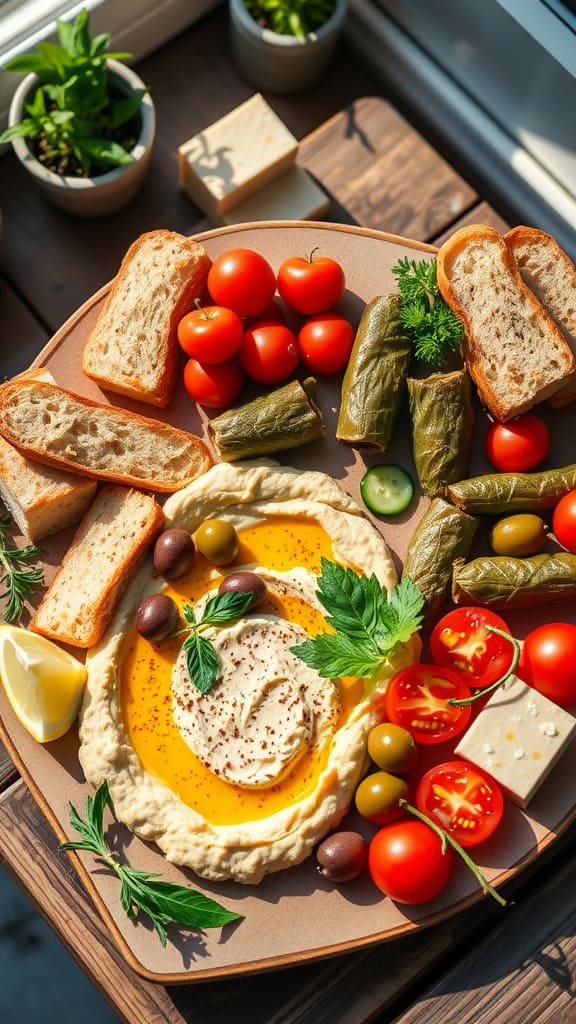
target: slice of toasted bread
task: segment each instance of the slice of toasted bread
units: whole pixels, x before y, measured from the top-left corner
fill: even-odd
[[[0,387],[0,434],[23,454],[44,464],[57,466],[82,475],[161,492],[172,492],[185,486],[208,469],[212,462],[209,452],[203,441],[194,435],[161,422],[117,408],[100,404],[79,396],[46,382],[16,379]]]
[[[169,403],[174,389],[178,362],[177,326],[180,319],[193,305],[195,298],[201,295],[210,265],[210,260],[203,246],[188,237],[166,230],[158,230],[141,235],[129,248],[114,279],[109,295],[84,348],[82,362],[84,372],[104,388],[162,408]]]
[[[110,484],[101,490],[83,519],[53,581],[31,621],[29,629],[61,642],[84,648],[94,645],[104,634],[120,596],[128,584],[132,574],[162,527],[164,520],[163,512],[153,497],[136,490]]]
[[[551,235],[541,230],[525,226],[517,226],[504,236],[524,282],[531,289],[553,319],[563,334],[573,353],[576,354],[576,267],[568,255]],[[554,406],[563,406],[576,399],[576,378],[551,396],[549,403]]]
[[[576,363],[571,350],[559,329],[532,292],[524,283],[503,237],[493,229],[483,225],[471,225],[456,232],[439,250],[437,265],[438,284],[444,299],[465,324],[464,358],[482,401],[497,420],[506,421],[524,412],[537,403],[547,398],[573,379],[576,372]]]

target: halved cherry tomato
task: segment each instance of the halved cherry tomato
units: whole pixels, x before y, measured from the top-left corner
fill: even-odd
[[[504,808],[504,799],[498,784],[483,770],[465,761],[453,761],[432,767],[422,776],[416,791],[416,807],[443,828],[463,847],[473,846],[487,839],[494,831],[501,820]]]
[[[341,299],[345,286],[345,277],[343,269],[337,261],[327,256],[315,255],[316,249],[307,257],[296,256],[286,259],[280,266],[277,277],[279,292],[282,298],[292,309],[304,314],[310,314],[322,312],[334,306]]]
[[[298,335],[298,345],[303,362],[311,372],[322,374],[338,374],[347,366],[352,348],[355,333],[352,324],[339,314],[327,312],[311,316],[302,326]]]
[[[432,660],[439,665],[444,665],[465,673],[472,687],[485,687],[496,681],[510,666],[514,652],[510,643],[503,638],[486,630],[487,626],[495,627],[506,633],[510,633],[509,627],[501,617],[489,609],[477,607],[462,607],[449,612],[438,621],[431,634],[429,643]]]
[[[562,497],[556,506],[553,513],[552,525],[553,531],[560,545],[570,552],[576,552],[576,490],[572,490]]]
[[[494,422],[489,429],[485,441],[485,448],[488,459],[497,470],[504,472],[522,472],[530,470],[539,465],[547,456],[550,448],[550,434],[544,422],[532,413],[526,413],[507,423]]]
[[[187,354],[205,365],[210,365],[224,362],[236,354],[240,346],[244,330],[241,319],[233,310],[220,306],[206,306],[190,311],[180,320],[177,330],[178,341]]]
[[[368,861],[369,871],[376,886],[394,901],[411,905],[419,904],[431,900],[445,888],[451,876],[453,865],[453,854],[448,846],[443,852],[441,839],[428,825],[416,820],[407,820],[384,826],[375,834],[370,844]]]
[[[518,668],[518,676],[551,700],[562,706],[569,706],[576,703],[576,625],[568,623],[559,622],[541,625],[528,633],[524,640]]]
[[[265,258],[253,250],[240,248],[225,252],[215,259],[208,273],[207,284],[208,290],[215,303],[233,309],[240,317],[252,317],[261,313],[271,303],[276,287],[275,273]]]
[[[388,721],[401,725],[410,732],[417,743],[436,744],[457,735],[465,729],[471,714],[470,705],[456,706],[448,704],[449,699],[464,699],[470,696],[470,690],[465,684],[463,676],[447,667],[427,664],[415,664],[404,669],[390,680],[385,695],[385,714]]]
[[[240,363],[248,376],[261,383],[279,383],[291,375],[297,367],[299,360],[299,354],[295,336],[284,324],[266,323],[257,323],[244,333],[239,355]]]
[[[232,358],[226,362],[208,366],[204,366],[194,359],[190,359],[185,365],[183,377],[185,387],[189,395],[199,404],[209,408],[224,408],[230,406],[238,397],[241,391],[244,379],[243,373],[236,359]]]

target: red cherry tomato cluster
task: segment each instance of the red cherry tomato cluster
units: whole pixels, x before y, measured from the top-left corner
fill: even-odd
[[[261,384],[274,385],[288,379],[302,362],[309,371],[319,374],[341,373],[348,362],[354,338],[354,328],[344,317],[332,310],[344,293],[345,277],[341,266],[332,258],[313,253],[308,257],[292,257],[281,263],[277,278],[267,260],[257,252],[247,249],[233,249],[215,259],[208,274],[207,285],[210,303],[186,314],[178,324],[178,340],[190,359],[184,370],[184,384],[191,397],[200,404],[214,409],[231,405],[240,394],[245,376]],[[294,312],[307,317],[296,333],[287,325],[285,312],[275,296],[276,287],[285,305]]]

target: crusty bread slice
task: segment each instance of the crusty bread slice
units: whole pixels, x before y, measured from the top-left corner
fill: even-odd
[[[95,645],[104,633],[120,596],[128,584],[132,574],[162,527],[164,520],[163,511],[152,496],[116,485],[108,485],[101,490],[83,519],[54,579],[31,621],[29,629],[61,642],[84,648]]]
[[[212,461],[206,445],[196,436],[167,424],[117,408],[99,404],[46,382],[16,379],[0,387],[0,434],[25,455],[47,465],[54,465],[86,476],[162,492],[172,492],[185,486],[208,469]]]
[[[80,520],[91,502],[97,487],[96,481],[52,467],[46,466],[25,457],[0,436],[0,497],[24,536],[34,542]]]
[[[552,317],[564,336],[574,354],[576,354],[576,267],[568,255],[551,235],[541,230],[525,226],[518,226],[507,233],[504,237],[524,281]],[[576,399],[576,378],[551,396],[549,403],[554,406],[563,406]]]
[[[195,298],[202,294],[211,260],[204,247],[190,238],[168,230],[157,230],[141,235],[129,248],[114,279],[109,295],[84,348],[82,362],[83,371],[104,388],[159,407],[165,407],[171,399],[175,384],[178,361],[177,325],[182,316],[193,306]]]
[[[476,384],[481,400],[496,419],[506,421],[524,412],[557,391],[574,377],[576,364],[572,351],[557,326],[523,281],[503,237],[493,229],[483,225],[471,225],[456,232],[439,250],[437,262],[438,285],[445,300],[465,324],[463,353],[467,368]]]

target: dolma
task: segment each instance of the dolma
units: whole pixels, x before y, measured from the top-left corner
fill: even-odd
[[[399,319],[400,299],[396,293],[376,297],[366,306],[358,328],[349,362],[342,383],[341,403],[336,433],[337,439],[370,451],[385,452],[391,440],[393,428],[402,397],[410,362],[410,343],[403,333]]]
[[[461,481],[448,486],[448,497],[456,506],[472,514],[503,514],[515,512],[539,512],[553,507],[563,496],[576,487],[576,463],[564,467],[532,473],[509,473],[489,474]]]
[[[446,598],[452,577],[453,566],[456,560],[467,558],[479,521],[439,498],[434,498],[412,535],[403,568],[403,578],[409,577],[419,588],[425,599],[425,614],[427,618],[435,614]]]
[[[447,485],[460,480],[467,475],[472,435],[473,417],[470,380],[464,369],[446,373],[436,373],[422,379],[407,379],[413,434],[413,457],[419,481],[424,492],[432,498],[444,494]]]
[[[452,585],[452,598],[455,604],[478,604],[497,609],[520,609],[569,600],[576,598],[576,555],[567,553],[537,555],[529,558],[515,558],[502,556],[480,557],[467,563],[459,562],[454,566]]]
[[[315,402],[315,378],[308,378],[302,382],[294,381],[238,407],[230,409],[210,421],[209,429],[216,450],[221,459],[228,462],[259,455],[270,454],[302,445],[325,436],[321,413]]]

